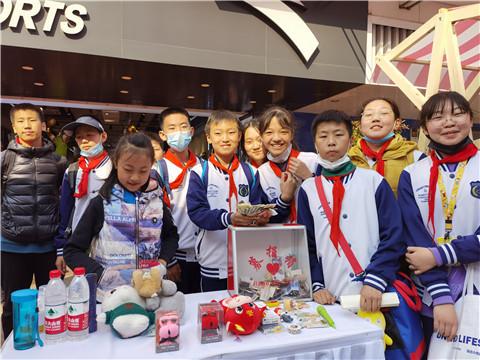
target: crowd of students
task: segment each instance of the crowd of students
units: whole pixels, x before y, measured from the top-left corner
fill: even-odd
[[[394,131],[401,120],[398,106],[389,99],[375,98],[362,107],[360,122],[361,139],[352,145],[352,121],[346,113],[334,110],[325,111],[313,120],[312,132],[316,153],[300,152],[294,143],[295,121],[292,112],[277,106],[267,109],[259,118],[244,125],[229,111],[214,111],[207,120],[205,133],[209,148],[208,160],[201,159],[188,148],[194,132],[187,111],[180,108],[167,108],[161,115],[159,136],[136,133],[122,137],[110,156],[102,146],[108,137],[101,123],[91,116],[83,116],[63,128],[72,132],[81,152],[79,160],[65,168],[65,162],[53,153],[55,146],[41,135],[43,120],[41,111],[33,105],[23,104],[12,108],[11,119],[16,138],[2,154],[2,288],[4,295],[3,327],[6,335],[12,327],[10,293],[16,289],[29,287],[33,273],[38,286],[47,283],[49,270],[56,266],[59,270],[81,266],[98,275],[99,301],[104,291],[130,282],[133,269],[166,266],[168,277],[177,282],[180,290],[186,293],[227,289],[227,229],[229,225],[256,227],[272,222],[297,222],[306,226],[314,300],[322,304],[333,304],[341,295],[360,294],[362,310],[379,311],[382,294],[401,268],[411,271],[423,301],[422,324],[427,342],[434,330],[450,339],[456,334],[458,323],[454,304],[462,294],[466,265],[480,260],[480,153],[469,137],[473,122],[473,114],[467,99],[455,92],[434,94],[424,105],[420,114],[421,126],[431,141],[427,155],[418,151],[414,142],[406,140]],[[236,211],[239,202],[275,204],[276,216],[267,211],[255,216],[245,216]],[[169,146],[164,153],[159,144],[163,141]]]

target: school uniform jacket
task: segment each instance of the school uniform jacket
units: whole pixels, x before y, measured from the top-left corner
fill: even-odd
[[[63,256],[63,248],[67,240],[65,235],[65,231],[69,225],[70,219],[73,213],[71,228],[72,234],[77,226],[90,201],[97,196],[100,189],[110,174],[112,167],[112,162],[108,155],[96,168],[91,170],[88,176],[88,185],[87,194],[80,198],[75,198],[72,189],[72,185],[79,184],[81,180],[81,172],[77,171],[75,183],[70,185],[68,173],[68,167],[64,175],[61,189],[60,204],[60,220],[59,231],[55,238],[55,243],[57,250],[57,256]]]
[[[230,209],[229,206],[229,176],[209,161],[203,164],[199,164],[192,168],[187,196],[187,204],[188,214],[192,222],[196,224],[199,228],[196,234],[196,242],[195,249],[197,258],[199,262],[201,275],[205,277],[223,279],[227,278],[227,228],[231,223],[231,215],[236,211],[237,203],[233,195]],[[266,196],[262,193],[257,172],[248,164],[241,162],[239,167],[233,173],[238,194],[238,202],[248,202],[252,204],[267,203]],[[275,210],[280,214],[276,217],[279,221],[288,216],[289,208],[288,204],[284,203],[279,199],[275,199],[277,206]]]
[[[266,195],[270,203],[275,199],[279,198],[280,194],[280,179],[274,172],[270,165],[270,161],[267,161],[258,168],[258,170],[260,177],[260,182],[262,190]],[[318,155],[314,153],[306,152],[300,152],[298,159],[305,163],[307,167],[308,167],[312,174],[316,174],[319,166],[318,161]],[[297,201],[298,195],[298,189],[295,194],[295,201]]]
[[[406,239],[409,246],[431,247],[436,244],[436,238],[444,236],[445,228],[443,211],[439,188],[437,184],[435,198],[434,223],[436,232],[434,241],[431,225],[427,226],[428,216],[428,196],[430,169],[432,162],[431,157],[427,157],[410,165],[402,172],[399,183],[398,200],[403,216]],[[459,186],[455,209],[452,220],[453,229],[449,236],[453,239],[460,235],[466,236],[475,234],[480,225],[480,153],[478,153],[468,160]],[[440,298],[452,300],[446,267],[437,267],[419,276],[420,283],[419,292],[425,305],[430,306],[435,300]],[[454,181],[458,166],[454,166],[450,171],[446,164],[439,165],[439,167],[439,177],[441,176],[445,185],[447,195],[449,199],[454,185]]]
[[[345,192],[342,204],[340,220],[340,227],[359,263],[366,272],[363,284],[373,287],[383,292],[387,286],[393,279],[399,265],[399,259],[405,252],[405,244],[402,238],[402,224],[400,212],[393,193],[386,180],[373,170],[358,168],[343,178]],[[319,199],[314,177],[304,181],[299,191],[298,202],[298,223],[306,226],[310,258],[310,263],[313,287],[314,292],[326,287],[334,296],[359,294],[362,286],[362,282],[357,280],[350,265],[339,244],[340,257],[330,239],[331,228]],[[333,212],[333,182],[321,176],[327,200]]]
[[[175,258],[181,260],[191,262],[196,261],[195,250],[195,243],[196,237],[195,235],[198,231],[198,226],[193,223],[190,219],[187,212],[187,194],[189,181],[190,177],[191,169],[188,169],[182,184],[177,189],[171,189],[171,193],[168,194],[170,201],[170,210],[179,235],[179,243]],[[161,161],[165,161],[166,167],[168,174],[168,181],[171,182],[175,180],[183,170],[164,157]],[[198,157],[197,157],[197,165],[201,163]]]

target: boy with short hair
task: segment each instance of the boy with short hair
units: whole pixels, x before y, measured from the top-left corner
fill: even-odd
[[[56,264],[58,269],[64,273],[66,269],[66,265],[63,256],[63,248],[71,234],[72,234],[88,205],[91,199],[97,196],[100,189],[110,174],[112,167],[112,163],[108,154],[103,145],[107,139],[107,135],[101,122],[95,117],[89,115],[79,117],[77,120],[66,125],[62,128],[61,132],[69,131],[73,131],[73,136],[80,150],[80,157],[77,162],[70,164],[64,175],[61,190],[60,215],[60,224],[58,233],[55,239],[55,243],[57,250],[57,259]]]
[[[34,274],[37,287],[46,284],[49,279],[49,271],[55,267],[56,254],[53,240],[58,226],[58,215],[59,189],[67,161],[55,153],[55,146],[42,132],[46,127],[42,111],[39,107],[26,103],[17,105],[11,109],[10,116],[12,127],[16,137],[1,154],[2,179],[1,214],[1,286],[3,294],[3,310],[2,319],[3,331],[6,339],[12,328],[12,305],[10,296],[13,291],[30,287]]]
[[[388,284],[394,280],[394,276],[399,266],[399,260],[405,252],[405,245],[402,239],[402,223],[400,211],[392,191],[385,179],[373,170],[357,168],[352,163],[347,154],[351,144],[352,126],[350,119],[345,113],[331,110],[321,114],[313,121],[312,132],[322,171],[320,176],[305,180],[300,189],[298,201],[298,222],[306,226],[309,248],[314,300],[323,304],[331,304],[341,295],[361,294],[361,309],[371,312],[376,311],[380,308],[381,296]]]
[[[195,253],[195,238],[198,228],[190,219],[187,212],[186,199],[191,170],[196,164],[200,164],[200,159],[188,148],[195,129],[191,126],[189,114],[185,109],[171,107],[164,110],[160,115],[160,129],[159,134],[161,139],[168,144],[169,148],[164,154],[163,159],[157,162],[157,168],[165,188],[165,199],[170,208],[179,236],[179,242],[174,261],[168,264],[168,277],[172,280],[177,282],[179,290],[186,294],[200,292],[200,268]]]

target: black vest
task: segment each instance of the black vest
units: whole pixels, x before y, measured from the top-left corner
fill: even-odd
[[[14,162],[4,183],[2,180],[1,215],[2,222],[1,226],[2,236],[11,241],[22,243],[41,243],[52,241],[57,231],[59,222],[59,191],[66,165],[65,159],[54,153],[56,147],[48,140],[42,148],[26,148],[12,141],[6,150],[15,152]],[[7,168],[2,163],[2,169]],[[6,156],[2,154],[3,161]]]

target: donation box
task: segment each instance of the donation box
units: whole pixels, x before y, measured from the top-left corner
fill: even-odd
[[[228,290],[231,295],[237,294],[250,296],[255,300],[269,301],[285,299],[306,300],[312,300],[311,278],[306,233],[304,225],[291,224],[287,225],[280,224],[261,227],[240,227],[230,226],[228,230]]]

